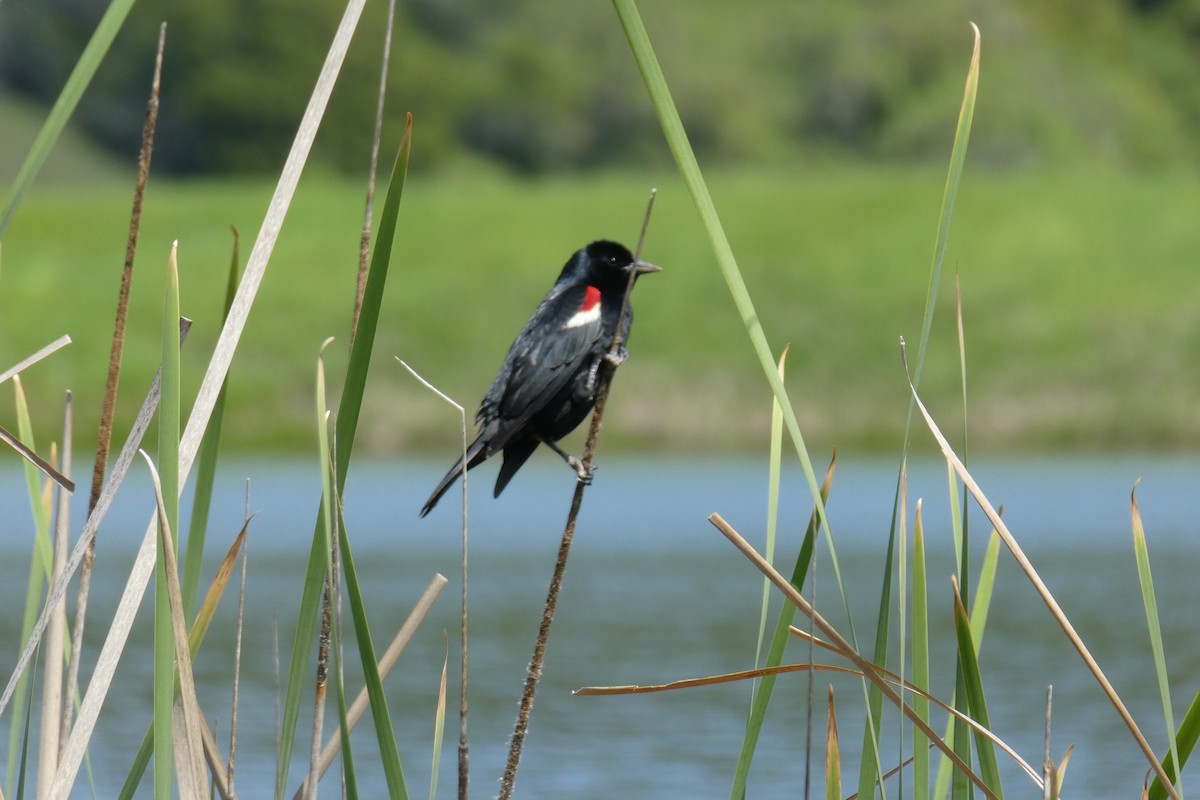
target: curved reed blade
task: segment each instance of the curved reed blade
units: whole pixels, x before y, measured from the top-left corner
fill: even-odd
[[[1162,766],[1127,708],[1064,612],[994,507],[958,457],[921,401],[917,392],[910,382],[910,389],[920,412],[946,458],[985,514],[1051,614],[1113,705],[1153,770],[1163,783],[1171,783]],[[1171,797],[1178,800],[1179,795],[1171,785],[1167,789]]]
[[[431,581],[378,662],[378,671],[381,679],[385,679],[424,620],[442,590],[448,582],[444,576],[436,574]],[[321,751],[320,764],[320,775],[324,774],[332,764],[341,746],[340,730],[332,734]],[[347,712],[347,721],[352,730],[365,713],[369,704],[368,690],[364,685]],[[293,796],[293,800],[302,800],[307,794],[308,782],[306,778]]]
[[[47,595],[45,606],[17,660],[0,699],[0,716],[5,711],[35,652],[49,619],[49,609],[63,597],[69,582],[84,559],[94,537],[131,465],[158,406],[160,375],[156,375],[143,403],[96,506],[90,514],[59,579],[55,580]],[[180,320],[180,337],[182,343],[190,329],[191,321],[185,318]]]
[[[339,444],[334,454],[333,472],[338,494],[344,489],[364,394],[384,290],[389,270],[397,220],[406,177],[412,138],[411,114],[397,153],[372,256],[358,328],[352,342],[333,436]],[[307,667],[314,635],[325,561],[319,526],[315,528],[301,600],[286,689],[277,760],[275,798],[281,800],[284,796]],[[353,557],[348,549],[343,549],[343,557]]]
[[[171,631],[171,643],[174,657],[170,684],[171,710],[164,728],[172,747],[172,758],[166,763],[176,763],[180,797],[200,800],[208,796],[203,763],[203,743],[199,728],[204,723],[197,700],[183,612],[173,532],[171,528],[170,510],[159,473],[149,455],[142,451],[150,472],[156,499],[162,560],[160,573],[164,576],[167,587],[168,624]],[[179,714],[175,712],[173,677],[177,665],[181,701]],[[163,722],[156,713],[156,734]],[[156,762],[162,759],[156,743]],[[171,797],[171,788],[168,781],[167,797]]]
[[[0,212],[0,240],[22,199],[33,182],[44,163],[125,20],[135,0],[112,0],[59,95],[22,165]]]
[[[971,632],[971,621],[961,597],[956,578],[950,576],[953,590],[955,631],[959,657],[966,691],[963,699],[973,716],[985,729],[991,726],[976,649]],[[998,765],[994,748],[986,737],[976,736],[976,746],[981,776],[995,792],[997,796],[1003,796]]]
[[[941,749],[954,762],[956,767],[965,775],[988,797],[995,798],[994,793],[945,743],[925,722],[912,714],[911,710],[888,684],[879,667],[866,659],[779,573],[731,526],[718,514],[714,513],[707,518],[761,572],[784,594],[786,599],[812,620],[816,628],[836,646],[844,657],[848,658],[871,683],[879,688],[886,699],[896,705],[922,734]]]
[[[840,750],[836,720],[835,703],[833,685],[828,686],[828,703],[825,772],[826,800],[840,800],[842,795],[841,784],[841,765]]]

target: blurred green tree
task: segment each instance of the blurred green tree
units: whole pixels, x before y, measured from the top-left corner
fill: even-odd
[[[901,159],[943,157],[969,40],[965,21],[974,19],[984,31],[986,102],[979,106],[972,159],[1003,165],[1077,159],[1138,165],[1197,162],[1200,147],[1200,0],[929,0],[923,4],[822,0],[800,3],[643,0],[640,6],[695,145],[705,161],[745,161],[817,155]],[[403,113],[413,111],[422,128],[417,170],[484,159],[526,173],[598,167],[665,157],[658,129],[618,25],[607,3],[543,3],[536,0],[407,0],[400,4],[389,84],[387,131],[398,132]],[[136,147],[158,23],[169,23],[156,165],[173,173],[270,172],[280,164],[342,9],[326,0],[141,0],[78,112],[87,133],[112,150],[128,154]],[[49,101],[56,95],[103,9],[88,0],[9,0],[0,6],[0,82],[23,94]],[[338,170],[361,168],[372,128],[385,4],[370,3],[317,145],[318,159]]]

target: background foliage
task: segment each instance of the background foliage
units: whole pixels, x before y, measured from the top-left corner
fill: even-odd
[[[965,19],[975,20],[988,33],[988,102],[981,107],[972,151],[977,163],[1012,164],[1063,162],[1142,165],[1200,161],[1200,3],[1196,0],[987,0],[934,0],[920,3],[820,0],[804,3],[691,1],[686,9],[666,0],[640,4],[697,153],[709,163],[831,152],[874,158],[940,158],[949,145],[942,98],[961,89],[961,42]],[[423,146],[418,170],[484,159],[526,173],[664,159],[660,135],[623,40],[606,3],[546,3],[534,1],[409,0],[401,4],[387,130],[398,132],[409,109],[422,121]],[[202,4],[141,0],[85,99],[79,118],[88,134],[120,154],[136,146],[156,28],[164,18],[170,27],[156,165],[166,173],[269,172],[278,166],[339,10],[322,0],[213,0]],[[8,0],[0,17],[0,83],[29,98],[54,98],[102,9],[83,0]],[[375,74],[385,3],[374,3],[341,80],[318,147],[327,164],[358,168],[370,134]]]
[[[1190,297],[1200,238],[1194,219],[1200,134],[1200,0],[1131,3],[932,0],[918,4],[808,2],[688,5],[649,0],[640,6],[774,348],[791,343],[800,414],[816,445],[890,447],[904,420],[882,412],[905,394],[895,342],[918,330],[931,245],[927,223],[937,212],[962,81],[968,18],[983,26],[985,71],[947,265],[963,278],[975,443],[991,448],[1194,448],[1200,439],[1192,398],[1200,394],[1200,321]],[[647,254],[667,269],[639,291],[632,363],[621,375],[609,445],[688,449],[748,446],[766,435],[765,398],[745,388],[757,386],[697,220],[668,156],[627,46],[607,4],[411,0],[400,5],[383,150],[394,149],[403,112],[415,112],[413,205],[400,223],[397,284],[384,299],[380,391],[367,397],[375,451],[455,446],[441,406],[390,361],[399,354],[469,407],[485,390],[509,342],[571,251],[595,237],[633,238],[649,186],[661,188]],[[164,254],[179,239],[185,313],[197,320],[183,364],[185,385],[216,336],[231,224],[253,236],[335,15],[311,0],[241,4],[140,1],[6,237],[0,303],[0,355],[14,360],[67,331],[76,343],[39,367],[27,391],[56,404],[58,387],[71,384],[83,409],[98,403],[148,76],[159,19],[170,22],[158,139],[132,299],[128,385],[142,388],[157,365],[156,331]],[[354,283],[382,4],[372,4],[317,140],[321,168],[303,183],[248,335],[258,342],[235,364],[230,391],[230,440],[246,450],[295,446],[307,440],[310,354],[327,336],[345,335]],[[0,185],[10,179],[46,112],[35,95],[56,93],[92,24],[93,4],[63,0],[5,0],[0,13]],[[956,393],[956,373],[926,375],[929,391]],[[954,327],[948,322],[931,342],[956,354]]]

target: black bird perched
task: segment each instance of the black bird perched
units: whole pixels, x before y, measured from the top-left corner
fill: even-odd
[[[557,452],[586,481],[580,461],[559,448],[555,443],[576,428],[593,408],[599,369],[608,352],[621,315],[622,344],[616,357],[616,364],[628,357],[625,346],[632,320],[632,310],[624,300],[631,278],[661,269],[657,266],[635,259],[628,249],[617,243],[605,240],[593,242],[575,253],[511,346],[475,417],[481,431],[462,458],[452,467],[433,492],[420,513],[424,518],[459,476],[502,450],[504,456],[493,494],[498,496],[518,470],[542,442]]]

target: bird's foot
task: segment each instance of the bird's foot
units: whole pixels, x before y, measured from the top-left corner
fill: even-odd
[[[616,353],[609,351],[605,352],[603,357],[604,361],[614,368],[619,367],[629,356],[628,350],[624,346],[620,346]]]
[[[540,441],[557,453],[572,470],[574,470],[580,483],[586,486],[591,484],[593,479],[596,466],[592,465],[585,466],[584,462],[579,458],[566,452],[553,441],[547,438],[540,438]]]
[[[571,455],[567,461],[568,465],[574,469],[577,475],[579,482],[586,486],[591,485],[593,481],[596,465],[586,465],[579,459]]]

